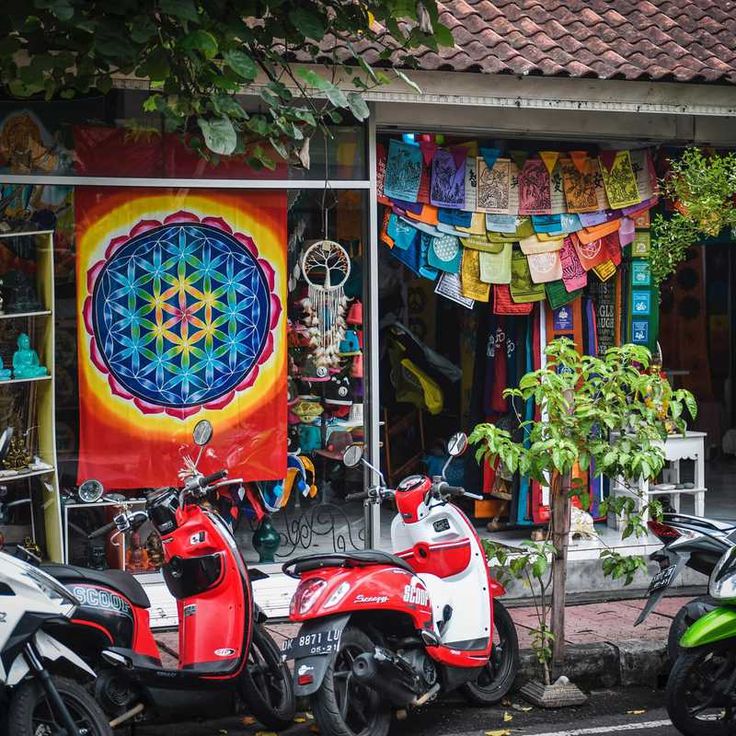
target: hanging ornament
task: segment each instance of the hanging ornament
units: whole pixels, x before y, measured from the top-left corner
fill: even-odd
[[[338,349],[345,330],[345,311],[347,302],[344,292],[344,286],[350,274],[351,266],[349,255],[339,243],[329,240],[319,240],[309,245],[303,253],[301,261],[301,270],[308,287],[308,296],[311,315],[311,326],[314,330],[314,336],[317,347],[316,354],[318,365],[333,365],[339,363]]]

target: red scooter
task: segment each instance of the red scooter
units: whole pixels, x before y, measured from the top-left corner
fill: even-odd
[[[115,726],[130,721],[179,721],[198,717],[217,718],[248,710],[270,729],[280,730],[292,725],[295,709],[293,681],[274,641],[263,627],[265,617],[253,600],[249,573],[226,522],[205,503],[217,487],[225,483],[226,470],[205,477],[197,469],[197,462],[185,457],[185,468],[181,473],[184,489],[163,488],[147,495],[145,511],[117,515],[114,521],[92,534],[99,536],[114,530],[134,533],[149,519],[160,535],[164,554],[163,577],[170,592],[177,600],[179,627],[179,668],[164,668],[149,625],[149,599],[135,576],[119,570],[100,571],[62,565],[43,566],[45,570],[61,581],[81,603],[73,620],[75,631],[65,636],[65,643],[93,665],[98,674],[95,695]],[[202,450],[212,437],[212,426],[204,419],[194,429],[194,441]]]
[[[451,500],[462,497],[479,498],[437,477],[414,475],[404,479],[394,491],[385,487],[382,475],[362,458],[362,447],[353,444],[345,452],[344,463],[351,468],[363,461],[380,479],[380,485],[347,497],[376,504],[393,499],[398,511],[391,528],[393,554],[376,550],[305,556],[283,566],[286,573],[301,578],[291,604],[290,620],[303,624],[297,636],[284,644],[284,656],[295,659],[296,696],[311,696],[313,712],[323,736],[385,736],[390,728],[392,712],[420,706],[442,694],[459,688],[471,704],[488,705],[499,702],[511,688],[518,668],[518,641],[512,619],[497,598],[506,591],[491,577],[483,549],[472,523]],[[467,436],[458,433],[448,442],[449,461],[467,449]]]

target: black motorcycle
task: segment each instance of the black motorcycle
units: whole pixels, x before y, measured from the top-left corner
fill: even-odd
[[[652,520],[648,522],[649,529],[665,546],[649,557],[660,565],[660,570],[652,577],[647,594],[648,600],[634,626],[644,622],[686,567],[709,576],[725,552],[736,544],[736,524],[676,513],[665,513],[660,521]],[[717,606],[716,602],[707,594],[689,602],[678,611],[670,627],[668,638],[668,654],[673,663],[679,654],[679,641],[690,625]]]

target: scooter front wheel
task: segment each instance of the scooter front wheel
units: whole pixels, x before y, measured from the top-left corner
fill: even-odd
[[[666,705],[668,714],[674,726],[685,736],[731,736],[736,726],[736,710],[733,697],[734,693],[728,691],[727,684],[732,681],[736,667],[736,652],[733,639],[683,651],[677,659],[669,676],[666,692]]]
[[[347,627],[342,635],[338,652],[334,655],[329,665],[319,690],[312,698],[312,707],[315,718],[323,736],[387,736],[391,723],[391,707],[375,690],[366,687],[355,680],[352,673],[353,662],[361,654],[374,652],[376,644],[366,632],[356,627]]]
[[[50,707],[47,696],[38,680],[27,680],[12,694],[7,716],[8,732],[14,736],[36,736],[40,734],[51,736],[60,736],[67,733],[67,729],[62,725],[59,715]],[[103,712],[85,688],[73,680],[54,676],[53,681],[57,691],[72,718],[79,732],[88,736],[112,736],[112,731]]]
[[[490,659],[476,680],[463,686],[462,693],[469,703],[480,706],[489,706],[500,702],[512,687],[519,667],[519,652],[518,637],[512,617],[500,601],[493,600],[493,611],[494,637]]]
[[[252,641],[247,661],[242,674],[242,695],[248,709],[266,727],[273,730],[284,730],[292,725],[296,710],[293,678],[287,666],[282,660],[279,649],[267,631],[260,624],[256,624],[253,629]]]

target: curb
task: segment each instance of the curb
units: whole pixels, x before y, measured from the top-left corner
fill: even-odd
[[[556,675],[564,674],[575,684],[589,689],[642,686],[656,687],[660,679],[669,671],[666,641],[625,640],[617,642],[604,642],[581,644],[570,644],[566,645],[565,664]],[[541,680],[542,670],[532,650],[525,649],[520,652],[520,667],[515,683],[516,688],[530,680]]]

